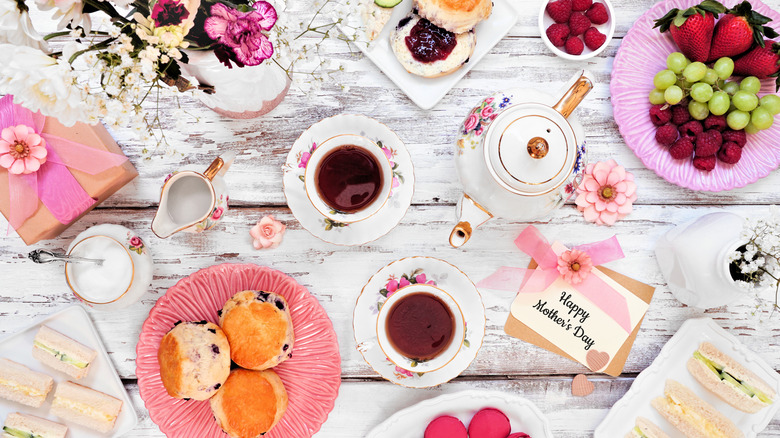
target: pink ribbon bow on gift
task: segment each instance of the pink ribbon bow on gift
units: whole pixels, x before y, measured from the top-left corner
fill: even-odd
[[[545,290],[562,275],[559,269],[559,257],[545,238],[534,226],[527,226],[515,241],[516,246],[535,260],[538,265],[537,269],[502,267],[492,275],[478,283],[478,287],[509,291],[515,290],[520,282],[519,293],[538,293]],[[628,332],[632,330],[626,298],[596,275],[585,274],[580,282],[569,284],[590,301],[610,316]],[[577,246],[572,249],[586,254],[594,266],[625,257],[615,235],[608,240]]]
[[[47,153],[46,160],[37,171],[26,174],[15,174],[8,172],[9,184],[10,206],[9,225],[16,230],[30,217],[35,214],[40,200],[59,222],[68,224],[95,204],[96,200],[88,195],[68,169],[73,169],[94,175],[127,162],[127,157],[106,151],[96,149],[56,136],[42,132],[46,117],[39,112],[35,113],[19,105],[13,104],[13,96],[7,95],[0,99],[0,129],[21,125],[26,125],[45,140]]]

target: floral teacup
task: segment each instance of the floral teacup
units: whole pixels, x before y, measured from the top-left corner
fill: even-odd
[[[463,313],[458,304],[447,292],[431,284],[418,283],[410,285],[398,290],[389,297],[380,310],[376,323],[377,343],[389,360],[402,369],[419,373],[431,372],[440,369],[452,361],[461,349],[465,335],[465,325]],[[409,296],[416,294],[424,294],[432,296],[445,306],[452,318],[453,326],[451,337],[447,346],[433,358],[425,360],[408,357],[398,350],[391,341],[387,326],[389,318],[397,304]]]

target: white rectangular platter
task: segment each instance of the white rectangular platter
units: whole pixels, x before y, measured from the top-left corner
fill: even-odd
[[[44,404],[39,408],[34,408],[0,398],[0,422],[4,422],[9,413],[18,412],[39,416],[69,426],[68,438],[95,438],[118,437],[130,431],[137,425],[138,417],[127,393],[115,369],[112,364],[88,314],[80,305],[73,305],[46,317],[18,332],[0,340],[0,357],[9,359],[22,364],[33,370],[47,374],[54,379],[55,385]],[[108,434],[103,434],[70,422],[66,422],[53,415],[49,415],[49,410],[57,384],[68,380],[108,394],[123,401],[122,409],[112,432]],[[87,376],[79,380],[74,380],[65,374],[45,366],[32,357],[33,340],[41,325],[46,325],[97,351],[98,354]]]
[[[668,433],[671,438],[686,438],[670,424],[649,404],[652,399],[663,395],[664,386],[666,379],[673,379],[687,386],[701,398],[733,421],[744,433],[747,438],[754,438],[765,428],[780,409],[780,403],[776,400],[774,404],[754,414],[744,413],[732,407],[704,388],[691,376],[686,367],[686,363],[701,342],[707,341],[748,368],[764,380],[780,395],[780,376],[757,354],[749,350],[735,337],[724,330],[710,318],[688,319],[678,331],[667,343],[650,366],[639,374],[629,390],[612,408],[594,433],[594,438],[609,438],[622,437],[634,427],[634,421],[637,416],[645,416]]]
[[[429,109],[436,105],[472,67],[482,59],[509,31],[516,23],[520,14],[519,8],[521,2],[511,3],[517,0],[493,0],[493,9],[490,17],[477,25],[475,29],[477,42],[472,55],[467,63],[460,69],[448,75],[437,78],[425,78],[408,73],[396,58],[390,44],[390,36],[400,20],[412,11],[412,0],[404,0],[393,8],[393,15],[375,40],[368,44],[358,42],[358,47],[416,104],[423,109]],[[366,40],[363,35],[357,41]],[[347,29],[341,28],[346,33]]]

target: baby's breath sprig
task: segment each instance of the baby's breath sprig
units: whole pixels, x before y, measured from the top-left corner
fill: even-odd
[[[737,284],[745,290],[753,292],[767,288],[774,288],[774,300],[772,311],[780,310],[780,209],[772,205],[769,217],[760,219],[752,218],[747,218],[741,236],[745,243],[730,255],[730,273]]]

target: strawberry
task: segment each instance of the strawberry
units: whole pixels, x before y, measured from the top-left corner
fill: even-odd
[[[670,30],[673,39],[682,53],[692,61],[704,62],[709,58],[712,37],[715,25],[715,18],[726,10],[722,4],[715,0],[705,0],[698,5],[681,11],[676,8],[672,9],[665,15],[655,21],[655,27],[659,27],[662,33]]]
[[[712,62],[722,57],[734,57],[749,50],[754,42],[760,46],[764,46],[764,34],[771,39],[779,35],[772,28],[763,25],[773,20],[752,10],[751,4],[746,0],[726,12],[717,23],[714,30],[708,61]]]
[[[772,77],[776,77],[776,92],[780,87],[780,44],[774,42],[770,40],[766,40],[764,46],[757,46],[747,53],[736,60],[735,61],[734,75],[743,76],[755,76],[761,79]]]

